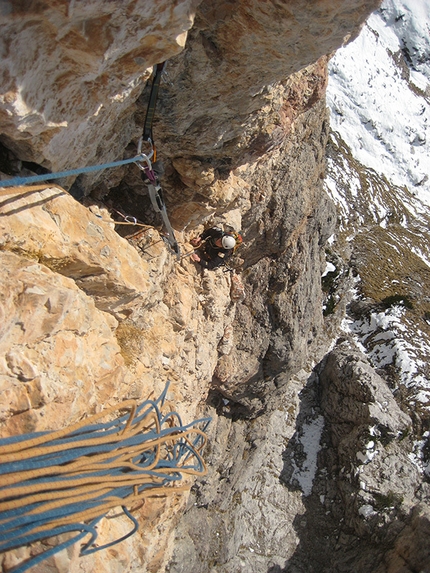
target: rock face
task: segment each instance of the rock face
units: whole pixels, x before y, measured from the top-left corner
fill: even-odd
[[[172,66],[169,77],[172,87],[170,95],[165,97],[161,109],[168,125],[159,126],[163,133],[163,144],[169,157],[201,155],[212,160],[215,156],[227,158],[261,135],[254,144],[259,151],[277,125],[277,114],[270,111],[272,96],[269,84],[282,81],[290,75],[340,46],[348,35],[357,33],[366,15],[379,4],[377,0],[343,1],[319,1],[316,9],[310,10],[307,2],[298,0],[285,6],[268,2],[201,2],[194,0],[155,3],[143,0],[120,3],[91,1],[83,5],[74,3],[48,1],[30,6],[11,1],[2,2],[1,13],[2,60],[0,109],[2,142],[23,160],[37,162],[55,171],[106,162],[120,156],[128,143],[139,135],[133,115],[135,103],[143,88],[150,67],[173,57],[183,49],[187,32],[191,28],[198,5],[197,22],[184,57]],[[97,174],[86,179],[88,185],[103,174]],[[250,113],[264,108],[260,119]],[[229,141],[231,149],[218,153]]]
[[[169,254],[165,244],[154,229],[145,229],[138,242],[143,254],[115,233],[107,210],[91,207],[101,218],[74,200],[63,190],[48,187],[28,190],[21,188],[3,192],[0,218],[2,226],[0,324],[0,381],[3,399],[0,412],[1,436],[61,428],[126,399],[142,400],[161,392],[167,380],[172,380],[168,395],[171,406],[189,423],[195,418],[197,406],[207,396],[207,387],[217,360],[217,347],[228,331],[235,314],[236,302],[230,295],[232,282],[228,274],[209,274],[203,283],[194,266],[186,258],[182,264]],[[168,548],[172,526],[187,497],[170,496],[165,500],[149,500],[135,511],[143,524],[158,523],[157,530],[143,536],[136,535],[117,549],[96,554],[98,571],[109,570],[109,561],[121,563],[130,570],[142,568],[144,562],[150,571],[161,570],[169,554]],[[59,556],[71,571],[82,566],[89,570],[95,565],[93,556],[79,559],[76,548]],[[130,528],[127,520],[119,519],[102,525],[103,536],[113,539],[123,537]],[[1,562],[6,570],[31,553],[29,549],[3,555]],[[205,330],[208,314],[215,323],[209,331]],[[50,565],[61,567],[54,558]]]
[[[413,439],[411,418],[399,408],[386,383],[372,368],[363,354],[348,340],[343,340],[318,366],[308,381],[304,372],[291,378],[286,389],[274,392],[267,411],[251,423],[244,420],[234,423],[231,419],[231,404],[219,402],[216,424],[211,433],[210,467],[208,477],[194,487],[184,516],[176,529],[176,543],[169,570],[174,573],[215,571],[225,573],[247,570],[276,573],[350,571],[388,573],[394,571],[427,571],[430,565],[428,550],[429,519],[428,504],[430,491],[418,466],[410,455]]]
[[[65,551],[48,563],[56,571],[159,571],[205,573],[330,571],[334,562],[338,571],[367,571],[426,570],[428,484],[405,453],[411,421],[397,406],[383,380],[372,371],[355,349],[341,344],[308,378],[308,372],[326,353],[339,317],[324,319],[321,276],[325,268],[325,244],[334,229],[336,214],[322,187],[329,127],[324,100],[327,54],[356,32],[377,1],[319,2],[223,2],[128,3],[37,3],[28,8],[14,2],[2,2],[2,168],[10,176],[30,160],[55,170],[106,161],[134,152],[149,97],[144,85],[150,65],[169,59],[160,94],[154,131],[165,172],[162,182],[169,213],[184,255],[190,254],[189,238],[213,223],[242,230],[245,242],[231,263],[235,272],[203,271],[186,256],[178,260],[164,242],[136,166],[81,178],[78,184],[86,196],[83,206],[61,188],[49,185],[2,191],[0,198],[0,250],[4,271],[1,277],[0,378],[5,397],[0,411],[2,435],[56,428],[125,398],[144,399],[160,392],[168,378],[172,382],[167,400],[187,422],[206,412],[213,416],[208,452],[209,476],[194,486],[192,494],[149,501],[135,511],[142,525],[138,535],[92,559],[77,557],[79,547]],[[120,228],[127,241],[112,229],[112,205],[144,222],[142,227]],[[26,548],[0,557],[5,572],[34,549]],[[108,519],[103,527],[107,536],[121,537],[129,524]],[[184,51],[184,32],[191,28]]]
[[[303,378],[292,379],[286,391],[274,393],[268,410],[250,423],[245,420],[233,422],[234,410],[229,402],[221,400],[211,412],[214,417],[214,423],[210,430],[209,472],[206,478],[194,486],[185,514],[177,526],[173,555],[168,569],[173,573],[180,573],[190,570],[197,573],[209,571],[227,573],[248,570],[258,573],[278,571],[293,554],[300,540],[293,523],[305,510],[301,491],[288,491],[279,479],[282,469],[282,453],[295,431],[295,418],[299,409],[298,393],[303,386]]]
[[[430,492],[419,466],[410,454],[413,449],[412,420],[397,405],[385,381],[371,367],[364,355],[348,340],[342,340],[317,368],[318,376],[313,385],[313,394],[309,403],[314,409],[313,416],[322,415],[325,421],[324,430],[321,435],[322,448],[318,457],[318,469],[311,496],[307,497],[305,518],[298,528],[301,542],[294,556],[283,571],[350,571],[352,566],[355,571],[378,571],[378,573],[396,571],[427,571],[430,566],[428,550],[428,530],[429,524],[428,497]],[[290,488],[297,484],[294,468],[301,464],[300,451],[290,443],[287,449],[286,462],[282,478]],[[411,542],[411,531],[415,536]]]
[[[118,237],[114,230],[107,211],[103,211],[108,224],[103,224],[103,215],[95,216],[88,210],[80,207],[72,197],[59,187],[34,187],[18,188],[2,193],[3,207],[0,219],[1,247],[5,249],[38,261],[49,268],[75,280],[77,284],[85,293],[94,297],[99,308],[115,313],[115,308],[122,308],[144,291],[149,296],[150,284],[147,278],[148,268],[136,251],[129,249],[128,243]]]
[[[291,122],[295,106],[314,104],[322,93],[315,86],[303,84],[304,91],[308,90],[303,102],[298,98],[293,102],[288,100],[289,83],[286,79],[339,47],[349,36],[357,34],[367,15],[378,6],[379,2],[370,0],[358,2],[320,1],[310,9],[308,3],[302,0],[286,3],[263,2],[240,0],[236,2],[203,0],[198,6],[194,25],[189,35],[186,52],[173,60],[168,69],[171,83],[162,99],[162,111],[158,136],[172,157],[195,155],[197,159],[208,160],[214,168],[222,169],[254,154],[259,155],[272,146]],[[190,103],[198,101],[198,110]],[[215,164],[217,159],[224,161],[219,165]]]
[[[313,110],[302,115],[296,123],[299,133],[307,126],[314,134],[313,140],[292,140],[292,144],[263,166],[248,165],[242,169],[243,178],[253,184],[249,199],[252,207],[244,213],[242,221],[246,245],[243,249],[243,278],[248,295],[239,308],[239,313],[235,322],[235,346],[230,354],[221,358],[216,369],[214,382],[225,396],[248,404],[250,397],[252,402],[251,408],[259,410],[275,387],[289,380],[290,376],[300,368],[312,347],[316,351],[323,325],[320,279],[322,271],[321,246],[331,234],[335,218],[331,204],[325,200],[320,188],[320,180],[327,126],[323,109],[317,105]],[[275,165],[282,165],[282,172],[276,170]]]
[[[73,281],[49,270],[46,266],[8,252],[2,252],[2,324],[1,328],[2,388],[5,398],[2,402],[2,422],[12,425],[13,431],[28,432],[50,428],[53,419],[43,406],[51,409],[58,400],[64,403],[62,409],[55,414],[57,423],[62,426],[79,417],[84,409],[94,410],[99,404],[108,401],[121,377],[123,362],[118,344],[114,344],[112,332],[116,325],[114,318],[97,310],[92,300],[86,297]],[[62,381],[75,377],[75,386],[62,388]],[[103,385],[95,386],[96,380],[104,380]]]
[[[34,3],[7,1],[1,4],[1,76],[0,117],[3,142],[17,152],[20,159],[40,163],[55,171],[96,163],[102,157],[107,160],[116,158],[122,152],[134,135],[133,106],[142,89],[142,84],[149,76],[147,68],[159,61],[172,57],[183,49],[188,31],[192,24],[196,1],[190,0],[161,4],[143,0],[118,3],[90,1],[84,5],[65,1]]]

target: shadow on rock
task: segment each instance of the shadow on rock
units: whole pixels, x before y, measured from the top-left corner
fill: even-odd
[[[341,573],[353,571],[357,573],[374,573],[430,571],[430,515],[429,506],[430,486],[412,458],[414,442],[411,436],[411,420],[398,406],[384,381],[372,368],[363,354],[348,340],[343,340],[316,368],[302,392],[300,410],[296,424],[296,431],[283,454],[284,464],[279,480],[291,491],[303,491],[304,514],[296,516],[293,526],[300,541],[293,555],[278,572],[283,573]],[[271,568],[267,572],[274,573],[279,570]]]

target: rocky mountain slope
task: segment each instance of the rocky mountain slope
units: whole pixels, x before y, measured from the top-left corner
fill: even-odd
[[[368,327],[358,321],[351,325],[363,341],[367,340],[371,358],[377,367],[386,367],[391,363],[398,372],[399,381],[424,408],[428,407],[428,367],[426,360],[430,335],[428,328],[429,276],[428,237],[430,193],[427,179],[429,143],[427,135],[430,110],[428,92],[430,79],[429,56],[430,45],[426,28],[430,14],[430,4],[424,1],[419,8],[406,1],[387,0],[366,24],[358,46],[353,44],[338,53],[331,63],[331,80],[328,97],[332,111],[332,124],[336,132],[329,147],[329,167],[327,185],[341,212],[340,242],[348,241],[352,244],[361,280],[361,294],[376,305],[369,307],[371,322]],[[343,98],[345,71],[360,52],[363,56],[359,74],[364,80],[360,89],[350,82],[351,98]],[[375,332],[378,328],[386,331],[386,342]],[[357,137],[351,137],[351,121],[355,122]],[[371,120],[377,128],[368,128]]]
[[[343,352],[352,344],[358,346],[381,377],[403,412],[410,416],[409,428],[397,445],[391,444],[397,458],[387,456],[386,442],[389,437],[374,426],[368,429],[368,440],[360,457],[364,467],[355,474],[357,483],[354,496],[364,504],[358,511],[370,527],[384,514],[385,527],[379,523],[379,534],[373,533],[371,539],[381,541],[380,533],[385,530],[384,544],[391,547],[380,564],[376,558],[373,565],[364,562],[371,552],[354,555],[357,570],[427,570],[429,566],[428,547],[429,413],[429,381],[428,358],[430,332],[428,327],[429,279],[428,247],[429,243],[429,198],[427,177],[429,100],[428,37],[427,31],[430,6],[426,1],[419,6],[405,0],[386,0],[368,21],[358,41],[339,51],[331,62],[328,94],[333,130],[328,147],[327,189],[337,205],[340,225],[331,241],[328,256],[332,263],[326,276],[330,312],[346,296],[345,285],[339,289],[348,271],[354,276],[343,329],[346,338],[341,345]],[[378,483],[370,486],[367,478],[360,482],[363,473],[371,474]],[[352,61],[356,70],[353,78],[350,73]]]
[[[234,262],[235,273],[201,271],[187,256],[179,260],[166,246],[136,165],[62,181],[62,187],[47,185],[2,190],[0,198],[1,255],[3,262],[1,298],[1,435],[59,428],[127,398],[142,400],[161,391],[167,379],[172,380],[167,400],[187,422],[204,413],[213,416],[206,453],[208,477],[192,485],[192,494],[155,498],[134,509],[142,529],[127,541],[89,557],[78,557],[79,546],[60,553],[46,565],[54,570],[240,572],[295,571],[346,570],[359,555],[361,571],[370,571],[401,557],[410,569],[428,566],[418,550],[409,558],[404,549],[410,536],[420,548],[427,522],[420,512],[418,498],[427,499],[427,485],[403,451],[412,423],[358,351],[341,345],[309,375],[328,350],[343,315],[352,278],[344,261],[344,279],[331,294],[336,303],[335,313],[322,312],[329,300],[320,279],[326,268],[326,243],[336,227],[336,209],[323,190],[329,124],[325,101],[328,54],[339,47],[347,36],[355,36],[377,1],[321,2],[310,10],[308,2],[239,2],[113,3],[44,2],[25,6],[15,2],[2,3],[1,166],[5,178],[32,170],[57,170],[134,156],[149,93],[145,86],[151,66],[168,58],[153,131],[166,170],[162,180],[169,214],[184,255],[190,251],[189,238],[213,223],[243,230],[244,244]],[[376,479],[371,465],[362,462],[371,454],[388,468],[401,460],[411,488],[400,502],[401,479]],[[104,520],[100,533],[107,539],[122,536],[129,525],[119,517]],[[0,556],[4,572],[40,548],[34,546]],[[114,226],[118,211],[138,218],[142,226]]]

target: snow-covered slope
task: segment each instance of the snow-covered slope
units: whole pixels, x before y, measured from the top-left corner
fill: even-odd
[[[380,9],[370,17],[359,37],[352,43],[339,50],[331,62],[327,98],[331,113],[332,136],[328,154],[327,189],[338,206],[340,223],[336,248],[350,258],[353,271],[357,272],[355,296],[344,324],[362,346],[375,367],[383,369],[393,391],[407,407],[428,420],[430,409],[430,0],[385,0]]]
[[[330,81],[327,95],[332,114],[332,129],[339,132],[344,140],[350,147],[354,157],[367,166],[371,167],[397,185],[405,185],[425,202],[430,203],[430,0],[385,0],[380,9],[370,17],[357,40],[338,51],[330,65]]]

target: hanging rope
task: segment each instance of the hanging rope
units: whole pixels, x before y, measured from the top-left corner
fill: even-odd
[[[152,157],[146,161],[137,164],[142,173],[142,179],[147,186],[152,206],[156,212],[160,213],[167,233],[166,239],[173,250],[179,258],[180,256],[180,248],[169,220],[157,171],[152,164],[150,160],[156,161],[156,149],[153,141],[152,126],[161,78],[165,63],[164,62],[155,66],[148,105],[144,124],[143,133],[138,146],[138,153],[140,153],[143,141],[148,142],[151,147]]]
[[[162,496],[187,490],[190,485],[177,485],[183,474],[204,475],[207,469],[200,453],[206,441],[205,431],[211,419],[203,418],[185,426],[176,412],[161,413],[168,387],[168,383],[158,400],[147,400],[138,407],[134,401],[125,402],[63,430],[38,433],[0,439],[0,552],[12,549],[64,533],[75,533],[72,538],[18,566],[13,573],[21,573],[50,556],[90,535],[79,554],[86,555],[111,546],[127,538],[137,531],[138,523],[125,506],[148,497]],[[109,510],[120,505],[133,526],[129,533],[100,547],[95,545],[97,537],[96,526]],[[108,422],[99,422],[103,418],[110,417],[115,411],[129,409],[129,414]]]
[[[155,113],[155,110],[162,73],[166,62],[163,62],[154,66],[153,77],[150,94],[144,125],[142,139],[152,144],[154,151],[154,161],[156,161],[156,150],[154,144],[152,126]]]
[[[138,163],[146,158],[145,154],[140,154],[132,158],[98,165],[97,165],[80,168],[54,173],[50,173],[24,177],[13,177],[15,178],[0,181],[0,188],[24,185],[39,182],[44,182],[65,177],[102,170],[132,163]]]

